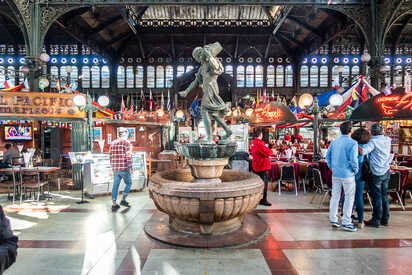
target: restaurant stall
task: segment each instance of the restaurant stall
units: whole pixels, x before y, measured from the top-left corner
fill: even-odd
[[[383,95],[379,95],[369,99],[352,112],[351,120],[361,122],[365,121],[369,122],[378,121],[382,121],[382,123],[386,128],[384,133],[392,138],[392,151],[394,155],[394,161],[391,167],[392,171],[399,171],[401,174],[401,188],[403,195],[403,203],[405,203],[405,198],[407,191],[412,189],[412,157],[410,156],[412,141],[410,134],[412,115],[412,94],[400,94]],[[399,161],[399,166],[397,161]]]

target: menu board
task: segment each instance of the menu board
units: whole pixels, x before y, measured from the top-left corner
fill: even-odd
[[[92,161],[90,165],[85,166],[85,170],[84,175],[87,180],[85,186],[85,191],[90,194],[101,194],[111,192],[112,187],[114,178],[110,163],[110,158],[108,153],[92,153]],[[145,152],[132,152],[132,164],[133,168],[132,181],[132,190],[139,190],[143,189],[146,183],[147,175]],[[121,183],[120,190],[124,189],[123,183]]]

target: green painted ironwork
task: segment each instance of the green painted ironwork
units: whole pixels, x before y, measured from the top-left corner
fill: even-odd
[[[72,151],[74,152],[78,152],[87,151],[88,145],[88,135],[89,129],[88,131],[87,123],[83,122],[73,122],[72,125],[71,135],[72,137]],[[72,178],[75,188],[80,188],[83,178],[82,172],[81,165],[77,164],[73,164],[75,165],[72,165]]]

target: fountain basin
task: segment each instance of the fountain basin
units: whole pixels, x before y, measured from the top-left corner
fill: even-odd
[[[264,184],[262,180],[254,174],[242,171],[226,170],[222,170],[220,178],[210,177],[209,179],[203,174],[196,176],[196,172],[192,175],[194,165],[191,169],[177,169],[156,173],[151,179],[149,186],[150,195],[158,209],[169,216],[169,226],[177,232],[207,235],[220,235],[233,232],[240,228],[245,214],[255,209],[262,196]]]

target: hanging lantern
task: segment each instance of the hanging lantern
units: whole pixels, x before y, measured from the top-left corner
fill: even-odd
[[[302,94],[299,99],[299,106],[301,109],[305,109],[310,106],[313,102],[313,96],[311,94],[305,93],[306,94]]]
[[[184,112],[182,110],[178,110],[176,113],[176,118],[180,120],[181,118],[182,120],[184,116]]]

